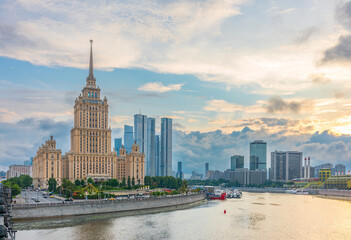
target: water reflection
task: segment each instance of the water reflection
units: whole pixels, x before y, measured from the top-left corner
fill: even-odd
[[[18,232],[17,239],[72,239],[76,240],[103,239],[125,239],[129,240],[146,239],[189,239],[193,240],[198,239],[348,239],[351,234],[351,206],[350,202],[325,199],[311,196],[289,195],[284,194],[244,193],[243,199],[232,199],[225,201],[214,201],[206,202],[193,208],[182,210],[130,216],[124,215],[109,215],[101,217],[85,217],[83,222],[80,218],[72,218],[52,221],[42,222],[41,226],[47,223],[52,226],[66,226],[42,230],[24,230]],[[22,222],[22,227],[27,229],[34,228],[35,224]]]

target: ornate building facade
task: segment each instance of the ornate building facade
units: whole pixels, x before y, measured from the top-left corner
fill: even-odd
[[[70,180],[93,178],[94,180],[115,178],[121,181],[123,177],[128,178],[128,176],[135,178],[135,183],[143,184],[144,178],[144,170],[140,171],[139,168],[144,169],[144,164],[145,154],[139,152],[139,147],[133,145],[134,149],[131,153],[127,154],[124,147],[121,147],[119,157],[115,151],[111,151],[111,130],[108,125],[108,102],[105,96],[102,100],[100,94],[100,89],[96,84],[96,80],[94,76],[93,63],[92,40],[90,40],[91,44],[90,49],[89,75],[86,80],[86,85],[83,89],[79,97],[75,100],[74,111],[74,126],[71,131],[71,150],[65,156],[61,157],[61,151],[60,150],[61,167],[59,173],[62,175],[57,175],[60,180],[64,177]],[[42,167],[39,163],[43,153],[46,161],[46,150],[39,149],[38,153],[36,157],[38,159],[35,164],[33,159],[33,177],[45,182],[52,176],[50,170],[46,175],[45,170],[45,163]]]
[[[48,188],[48,180],[51,178],[55,178],[59,186],[63,176],[64,162],[62,159],[61,149],[56,149],[56,140],[53,139],[53,136],[51,136],[50,139],[45,142],[38,150],[36,155],[33,159],[33,183],[34,187]]]

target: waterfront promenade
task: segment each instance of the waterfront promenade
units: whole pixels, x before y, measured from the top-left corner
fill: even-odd
[[[194,194],[178,195],[170,195],[159,197],[155,197],[131,199],[100,200],[93,200],[53,203],[42,203],[20,204],[13,204],[12,209],[13,209],[12,213],[14,220],[36,219],[43,218],[51,218],[69,216],[73,216],[97,214],[105,213],[122,212],[144,210],[176,206],[194,203],[206,199],[206,195],[201,193],[197,194],[193,193]]]

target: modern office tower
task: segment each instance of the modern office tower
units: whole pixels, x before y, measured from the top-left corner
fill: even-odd
[[[184,179],[184,174],[182,170],[182,162],[178,162],[178,167],[176,175],[176,178]]]
[[[335,176],[346,175],[346,166],[342,164],[336,164],[334,168],[330,170],[332,170],[332,176]]]
[[[262,170],[266,170],[266,166],[267,160],[266,162],[267,154],[267,143],[262,141],[263,140],[257,140],[255,141],[250,143],[250,170],[254,170],[258,169]]]
[[[329,163],[324,164],[318,165],[314,167],[315,173],[314,171],[314,176],[317,177],[319,176],[319,171],[322,169],[328,169],[332,170],[333,168],[333,164]]]
[[[302,171],[302,152],[292,151],[276,151],[271,153],[271,161],[272,181],[282,181],[287,182],[293,179],[300,178],[304,177],[303,176]]]
[[[207,174],[209,170],[209,163],[205,163],[205,177],[207,177]]]
[[[160,176],[171,176],[172,174],[172,119],[168,118],[162,118],[161,121],[161,167],[160,165],[161,172]]]
[[[122,138],[115,138],[114,141],[114,146],[115,150],[117,153],[118,156],[119,154],[119,150],[122,146]]]
[[[160,176],[160,157],[161,159],[160,154],[160,137],[159,135],[155,135],[155,162],[156,168],[155,166],[156,172],[156,176]]]
[[[145,115],[139,114],[135,114],[134,117],[134,139],[139,147],[139,149],[141,153],[145,153],[145,156],[147,156],[147,116]]]
[[[131,153],[132,151],[132,146],[134,143],[133,131],[133,127],[128,125],[124,125],[124,146],[126,150],[127,153]]]
[[[231,158],[231,170],[234,170],[244,168],[244,156],[240,155],[233,155]]]
[[[147,176],[151,176],[152,177],[156,176],[156,161],[155,132],[155,118],[147,118],[147,138],[146,145],[147,143],[146,167],[146,172]]]

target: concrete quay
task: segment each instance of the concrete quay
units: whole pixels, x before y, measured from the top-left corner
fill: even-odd
[[[13,219],[16,220],[37,219],[48,218],[85,215],[121,212],[145,210],[170,207],[194,203],[206,199],[206,194],[201,193],[199,194],[195,194],[171,196],[155,197],[140,199],[116,200],[92,200],[72,202],[58,203],[28,204],[14,204],[12,207],[12,211]]]

